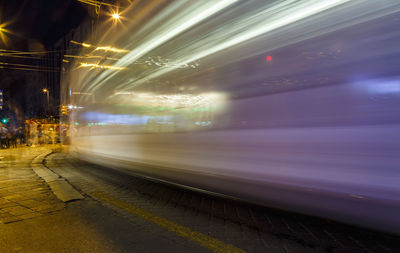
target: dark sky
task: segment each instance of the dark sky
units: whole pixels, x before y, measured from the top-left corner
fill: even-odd
[[[88,15],[88,6],[75,0],[0,0],[0,24],[7,24],[4,28],[11,32],[6,34],[8,43],[5,43],[0,39],[0,49],[27,51],[48,51],[49,47],[72,29],[78,26]],[[0,90],[5,91],[5,108],[0,111],[0,117],[18,115],[17,118],[41,117],[40,113],[43,112],[43,94],[41,94],[42,88],[46,88],[44,83],[32,83],[32,71],[21,70],[0,67]],[[3,64],[23,64],[34,65],[40,64],[40,61],[34,59],[14,58],[0,55],[1,66],[6,66]],[[55,107],[59,94],[53,92],[52,95]],[[47,54],[42,57],[49,57]]]
[[[15,35],[8,35],[10,40],[9,49],[17,49],[22,50],[28,46],[33,40],[37,40],[47,47],[56,41],[67,32],[80,24],[87,14],[87,6],[75,0],[0,0],[0,23],[11,22],[6,28],[11,31]],[[2,44],[0,47],[5,48]]]

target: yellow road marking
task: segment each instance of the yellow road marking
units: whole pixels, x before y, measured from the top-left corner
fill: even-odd
[[[247,252],[234,246],[223,242],[214,238],[192,230],[183,226],[177,224],[162,217],[157,216],[149,212],[135,206],[129,203],[119,200],[108,195],[102,192],[94,192],[89,195],[106,202],[135,215],[147,221],[157,225],[177,235],[190,240],[199,244],[217,253],[245,253]]]

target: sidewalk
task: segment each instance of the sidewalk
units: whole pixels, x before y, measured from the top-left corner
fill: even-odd
[[[69,203],[68,206],[54,195],[47,183],[33,171],[31,164],[35,157],[48,153],[55,148],[60,148],[56,144],[36,147],[28,147],[0,150],[0,253],[23,252],[35,253],[52,252],[126,252],[114,243],[122,240],[129,241],[128,236],[115,231],[115,228],[121,228],[126,231],[130,229],[130,225],[120,218],[115,216],[107,209],[90,200]],[[129,244],[121,248],[129,248]]]
[[[31,168],[31,163],[34,158],[43,153],[51,151],[52,146],[44,146],[35,148],[19,148],[0,150],[0,223],[6,224],[12,222],[28,219],[63,209],[65,207],[64,203],[57,199],[51,191],[48,186]]]

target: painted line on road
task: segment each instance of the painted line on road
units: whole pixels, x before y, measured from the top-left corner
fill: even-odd
[[[177,224],[169,220],[151,213],[135,206],[131,204],[117,199],[102,192],[94,192],[89,195],[124,210],[141,218],[145,220],[161,227],[179,236],[190,240],[217,253],[247,253],[243,250],[214,238],[192,230],[186,227]]]

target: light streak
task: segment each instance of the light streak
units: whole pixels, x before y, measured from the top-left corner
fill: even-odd
[[[126,69],[126,67],[122,67],[110,65],[102,65],[91,63],[80,63],[80,66],[78,67],[87,67],[94,68],[107,69],[118,70],[122,70]]]
[[[176,64],[180,65],[184,65],[216,53],[244,42],[264,34],[288,25],[311,16],[349,1],[350,0],[311,0],[300,3],[291,7],[287,7],[294,1],[288,0],[280,3],[272,9],[268,8],[260,12],[256,15],[249,17],[242,21],[240,25],[236,24],[230,31],[225,31],[225,33],[222,37],[228,38],[213,46],[210,47],[208,43],[201,41],[203,45],[199,45],[197,46],[203,49],[196,53],[189,54]],[[135,87],[136,86],[171,71],[171,69],[164,68],[152,74],[147,76],[141,80],[134,83]],[[276,15],[271,18],[271,14],[277,10],[281,10]],[[211,40],[216,38],[210,38]]]
[[[152,106],[156,105],[164,107],[191,107],[213,105],[221,105],[225,103],[227,99],[225,93],[215,92],[196,94],[171,94],[167,95],[154,93],[138,92],[133,92],[117,91],[112,95],[123,95],[123,97],[120,96],[116,98],[120,102],[123,98],[126,102],[130,101],[137,105],[143,105]]]
[[[69,58],[86,59],[101,59],[113,60],[115,61],[120,59],[118,58],[108,57],[96,55],[83,55],[85,56],[79,55],[65,55],[63,56]]]
[[[119,53],[125,53],[129,52],[129,50],[121,49],[116,48],[108,46],[103,46],[99,47],[96,47],[95,50],[99,50],[108,51]]]
[[[123,45],[125,54],[113,65],[119,67],[128,67],[133,70],[132,75],[122,77],[110,68],[95,76],[90,76],[83,78],[80,84],[85,90],[93,91],[111,83],[122,92],[155,81],[163,82],[169,77],[176,80],[172,75],[177,68],[196,68],[200,65],[196,61],[211,63],[213,68],[242,60],[260,54],[288,46],[303,40],[312,39],[334,31],[399,11],[399,4],[388,1],[380,5],[379,1],[353,0],[305,0],[301,1],[291,0],[273,1],[263,4],[257,1],[196,1],[189,3],[177,0],[166,4],[141,25],[128,24],[126,32],[114,32],[115,37],[106,37],[102,39],[102,43],[109,43],[118,41],[118,45]],[[91,49],[103,50],[110,53],[119,52],[111,50],[111,46],[95,46],[88,44]],[[137,68],[132,64],[144,64],[150,66],[145,68]],[[195,75],[184,70],[180,72],[188,76]],[[162,58],[152,58],[152,55],[161,55]],[[242,50],[248,52],[241,54]],[[225,11],[213,15],[222,10]],[[221,55],[227,58],[222,59]]]
[[[129,52],[129,50],[121,49],[109,46],[95,46],[88,43],[81,43],[76,41],[70,40],[71,43],[83,46],[84,47],[89,48],[93,47],[95,49],[93,50],[98,50],[109,51],[117,53],[125,53]]]
[[[70,40],[71,43],[79,45],[85,47],[92,47],[92,45],[87,43],[84,43],[83,41],[83,43],[72,40]]]
[[[124,65],[128,65],[134,61],[141,56],[167,41],[172,38],[185,31],[191,27],[206,19],[225,8],[231,5],[238,0],[224,0],[217,2],[213,3],[212,5],[202,9],[193,10],[192,15],[185,16],[183,20],[180,20],[175,24],[176,26],[166,30],[158,36],[155,36],[151,39],[137,48],[120,60],[120,64]]]
[[[112,7],[116,7],[115,5],[108,3],[100,1],[90,0],[76,0],[79,2],[94,6],[98,7],[102,5]]]
[[[155,48],[185,31],[208,18],[238,1],[239,0],[223,0],[221,1],[209,1],[211,2],[193,4],[189,12],[185,15],[175,17],[172,21],[166,23],[152,33],[150,39],[133,50],[119,61],[116,65],[121,66],[126,66],[131,64],[139,58]],[[113,76],[108,73],[105,73],[97,78],[94,83],[98,83],[102,79],[107,78],[101,82],[104,82]]]

